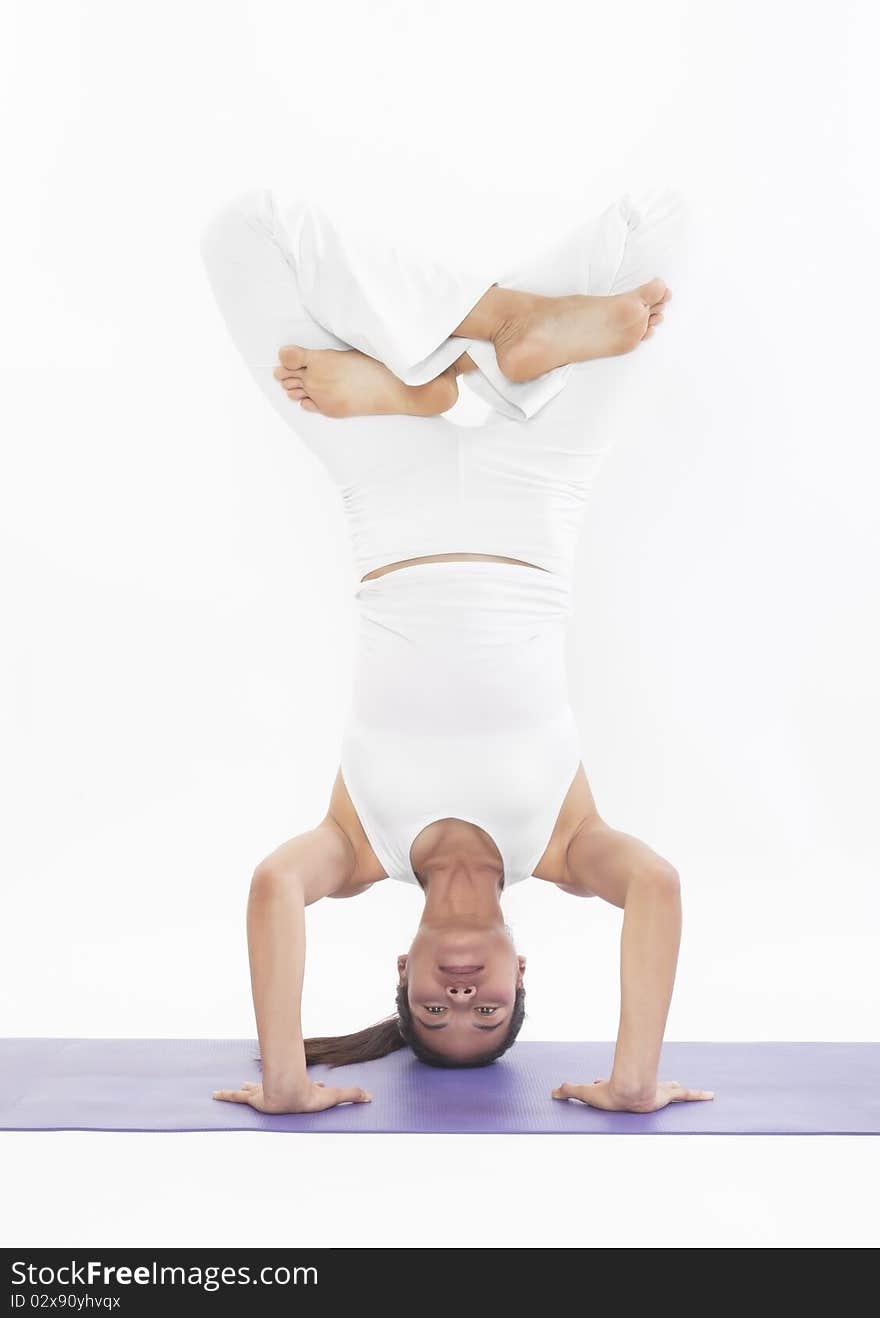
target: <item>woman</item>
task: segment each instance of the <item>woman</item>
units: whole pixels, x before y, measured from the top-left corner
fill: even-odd
[[[366,1061],[407,1045],[424,1063],[471,1067],[493,1061],[512,1045],[523,1021],[525,960],[517,955],[504,923],[499,897],[510,885],[533,875],[575,896],[599,896],[623,909],[620,1026],[611,1077],[552,1091],[602,1108],[642,1112],[710,1094],[656,1078],[680,937],[679,881],[675,869],[643,843],[602,821],[588,786],[567,691],[564,650],[575,545],[587,491],[607,445],[597,432],[598,401],[613,358],[631,354],[661,323],[671,292],[655,268],[679,245],[683,211],[677,193],[622,199],[509,277],[464,276],[380,244],[361,245],[315,207],[254,190],[239,195],[213,215],[202,236],[202,256],[226,326],[260,388],[314,453],[339,489],[350,531],[360,634],[339,770],[324,819],[265,858],[252,875],[247,920],[253,994],[262,1061],[262,1082],[213,1094],[270,1113],[311,1111],[370,1098],[360,1087],[335,1088],[310,1082],[306,1064]],[[354,897],[387,877],[419,885],[426,899],[421,923],[408,953],[398,959],[397,1015],[352,1036],[303,1040],[300,1013],[305,951],[304,908],[323,897]],[[461,428],[443,417],[456,400],[461,376],[492,406],[483,426]]]

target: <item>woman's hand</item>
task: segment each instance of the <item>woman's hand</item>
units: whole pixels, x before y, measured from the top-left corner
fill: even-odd
[[[714,1091],[684,1088],[678,1081],[663,1081],[656,1084],[653,1094],[628,1095],[614,1089],[611,1080],[597,1079],[591,1084],[577,1084],[565,1083],[552,1091],[553,1099],[577,1099],[590,1106],[607,1111],[623,1111],[642,1113],[657,1111],[671,1103],[710,1100],[714,1098]]]
[[[212,1097],[218,1100],[249,1105],[262,1113],[273,1114],[316,1112],[349,1102],[359,1103],[371,1101],[372,1095],[361,1088],[355,1087],[340,1088],[327,1086],[320,1082],[307,1082],[282,1094],[265,1096],[263,1084],[252,1082],[244,1082],[239,1090],[214,1090]]]

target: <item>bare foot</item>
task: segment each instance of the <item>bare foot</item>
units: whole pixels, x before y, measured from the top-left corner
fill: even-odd
[[[652,334],[655,326],[663,320],[662,308],[673,294],[661,278],[655,278],[629,292],[610,296],[576,295],[557,297],[528,295],[522,311],[504,321],[493,338],[499,369],[512,381],[525,382],[561,365],[627,353]]]
[[[450,409],[459,397],[455,367],[450,367],[434,380],[419,386],[407,386],[383,364],[357,350],[307,349],[289,344],[278,351],[281,364],[272,371],[292,400],[298,402],[304,410],[335,418],[369,415],[403,414],[424,417],[437,415]]]

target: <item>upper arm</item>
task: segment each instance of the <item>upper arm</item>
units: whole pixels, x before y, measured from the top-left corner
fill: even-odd
[[[661,884],[663,891],[677,892],[678,876],[674,868],[643,841],[620,830],[614,829],[601,820],[594,820],[578,829],[571,839],[567,848],[565,881],[558,885],[568,891],[596,895],[621,909],[625,907],[627,896],[634,883],[642,887],[647,881],[655,892]]]
[[[621,834],[597,817],[584,823],[573,835],[566,850],[564,878],[557,881],[557,886],[568,893],[581,896],[597,896],[620,908],[624,907],[631,874],[627,858],[620,846]]]
[[[289,839],[264,858],[257,867],[254,878],[295,878],[302,884],[305,904],[309,905],[323,897],[355,895],[350,886],[356,872],[356,856],[354,847],[344,831],[332,817],[328,816],[313,829]],[[361,891],[369,884],[358,884],[356,891]]]

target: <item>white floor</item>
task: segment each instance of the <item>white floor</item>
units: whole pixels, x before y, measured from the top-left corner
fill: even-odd
[[[136,1134],[49,1132],[0,1135],[0,1160],[5,1188],[0,1205],[0,1242],[4,1247],[223,1246],[459,1246],[872,1247],[880,1243],[875,1190],[880,1172],[880,1138],[865,1137],[344,1136],[288,1136],[254,1133]]]

